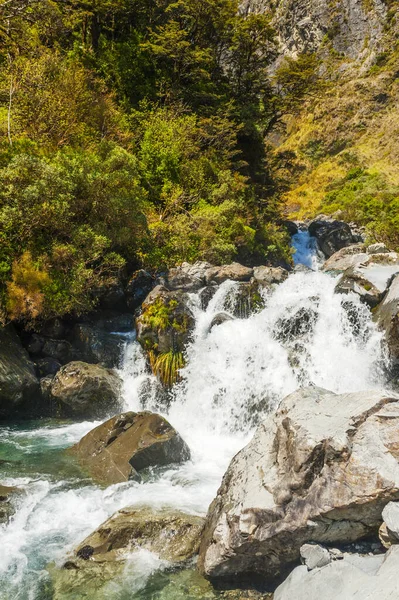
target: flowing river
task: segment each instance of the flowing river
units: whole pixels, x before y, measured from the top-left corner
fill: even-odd
[[[204,516],[216,492],[231,458],[250,438],[256,423],[274,409],[283,397],[303,385],[316,385],[339,393],[384,387],[384,359],[380,335],[373,324],[369,310],[353,295],[334,294],[336,278],[317,269],[321,261],[307,232],[300,232],[294,239],[296,262],[312,267],[312,271],[296,272],[265,296],[265,308],[247,318],[235,318],[209,330],[212,319],[218,313],[231,311],[237,287],[233,282],[225,282],[219,289],[206,310],[202,310],[197,295],[192,295],[192,305],[196,320],[196,327],[180,382],[167,397],[160,395],[157,383],[146,371],[144,356],[135,340],[127,344],[122,372],[126,410],[154,410],[165,415],[191,447],[192,460],[181,466],[151,471],[142,483],[131,482],[102,488],[85,479],[73,461],[62,452],[97,424],[92,422],[76,423],[53,421],[24,422],[0,427],[0,482],[24,489],[17,512],[9,524],[0,526],[0,600],[46,600],[53,597],[49,564],[62,564],[71,550],[115,511],[126,506],[169,507]],[[152,553],[141,551],[131,556],[125,576],[112,583],[103,595],[65,596],[65,599],[91,598],[163,600],[215,597],[200,592],[191,596],[168,566]]]

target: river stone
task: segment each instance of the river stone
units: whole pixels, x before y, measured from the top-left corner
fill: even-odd
[[[325,271],[330,271],[339,273],[345,271],[349,268],[361,263],[369,258],[369,256],[365,251],[365,246],[362,244],[357,244],[346,247],[333,254],[323,265],[322,270]]]
[[[34,408],[34,403],[37,403],[40,398],[40,390],[38,378],[36,377],[34,365],[30,360],[26,351],[23,347],[15,330],[11,324],[3,328],[0,328],[0,419],[14,414],[24,405],[26,405],[26,410],[31,413]]]
[[[397,366],[399,363],[399,275],[396,275],[393,280],[386,295],[375,311],[374,317],[378,326],[384,333],[386,343],[393,366]]]
[[[343,248],[356,242],[350,227],[346,222],[327,219],[316,219],[310,223],[308,229],[310,236],[315,237],[321,250],[327,258],[331,257],[334,253]]]
[[[257,574],[269,582],[279,577],[300,558],[300,547],[305,543],[335,544],[352,542],[376,533],[381,522],[382,509],[390,501],[399,499],[399,449],[397,432],[399,427],[399,398],[376,391],[337,395],[325,390],[311,387],[299,390],[284,399],[277,412],[260,425],[250,443],[233,458],[216,497],[209,509],[200,554],[200,570],[213,580],[243,578]]]
[[[213,318],[209,327],[209,331],[210,331],[215,327],[219,326],[226,322],[228,322],[234,320],[233,317],[226,313],[217,313]]]
[[[240,281],[249,281],[252,277],[254,272],[253,268],[246,267],[238,263],[233,263],[229,265],[218,266],[209,268],[206,272],[206,283],[209,284],[213,283],[220,284],[227,280]]]
[[[8,522],[10,518],[15,512],[15,507],[12,501],[13,497],[14,497],[22,492],[19,488],[11,486],[5,486],[0,484],[0,524]]]
[[[280,267],[275,268],[273,267],[261,266],[254,268],[253,276],[256,281],[262,285],[267,286],[273,284],[279,284],[286,280],[289,274],[287,270]]]
[[[388,549],[391,545],[399,543],[399,503],[395,502],[389,502],[382,512],[382,517],[384,521],[379,530],[379,536],[382,543]]]
[[[375,254],[388,253],[390,252],[386,245],[382,243],[376,243],[367,247],[367,253],[370,254]]]
[[[161,466],[176,463],[181,463],[190,459],[190,451],[187,445],[173,427],[162,416],[149,412],[126,412],[110,419],[92,430],[70,449],[70,453],[76,456],[80,464],[97,482],[108,485],[133,479],[137,479],[137,472],[151,466]]]
[[[393,600],[399,597],[399,580],[397,575],[399,568],[399,546],[394,546],[386,555],[372,556],[364,556],[344,554],[343,560],[335,561],[320,569],[309,570],[304,566],[297,567],[284,582],[277,589],[274,594],[274,600],[377,600]]]
[[[379,304],[387,290],[391,282],[394,275],[398,273],[399,269],[399,255],[395,253],[387,253],[385,254],[373,254],[363,261],[351,267],[344,272],[336,286],[335,291],[338,293],[347,293],[352,292],[358,295],[361,300],[373,308]]]
[[[76,360],[66,365],[59,370],[52,381],[51,388],[51,395],[59,404],[63,412],[68,416],[82,418],[103,418],[119,410],[121,405],[121,392],[122,382],[119,376],[115,371],[96,365],[91,365]]]
[[[317,544],[304,544],[300,549],[300,555],[303,562],[307,567],[309,571],[311,570],[325,566],[331,562],[331,557],[328,550]]]

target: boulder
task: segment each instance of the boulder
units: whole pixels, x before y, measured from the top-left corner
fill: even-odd
[[[352,233],[350,226],[346,223],[342,221],[338,221],[327,219],[323,220],[319,218],[310,223],[308,230],[311,236],[315,237],[321,250],[327,258],[331,257],[337,251],[358,241]]]
[[[209,268],[206,272],[206,282],[208,285],[212,283],[220,284],[227,280],[240,281],[244,282],[249,281],[252,277],[254,272],[253,268],[246,267],[238,263],[233,263],[229,265],[217,266]]]
[[[336,293],[347,293],[352,292],[358,295],[361,300],[373,308],[379,304],[387,290],[392,280],[392,277],[399,272],[399,255],[395,253],[388,253],[386,254],[373,254],[363,261],[349,268],[344,272],[335,289]]]
[[[81,418],[103,418],[121,409],[121,391],[122,383],[120,377],[115,371],[96,365],[91,365],[76,360],[66,365],[59,370],[52,381],[50,391],[51,397],[59,403],[62,415]]]
[[[286,229],[291,237],[297,234],[299,230],[298,227],[297,223],[293,222],[295,221],[286,220],[281,223],[282,227]]]
[[[12,325],[0,328],[0,419],[15,414],[24,404],[28,412],[33,412],[34,405],[40,398],[40,390],[38,378],[36,377],[34,364],[30,360],[26,350],[24,349],[16,332]]]
[[[58,361],[64,365],[72,361],[77,359],[77,353],[70,342],[66,340],[53,339],[49,338],[45,338],[43,348],[42,346],[41,352],[44,357],[49,357],[54,359]]]
[[[325,390],[311,387],[299,390],[284,399],[277,412],[260,425],[250,443],[233,458],[216,497],[209,509],[200,552],[200,569],[209,578],[217,580],[251,577],[254,573],[269,581],[279,577],[300,559],[300,547],[306,543],[332,544],[355,541],[377,532],[383,508],[391,501],[399,499],[399,449],[397,432],[399,425],[399,398],[375,391],[337,395]]]
[[[140,270],[135,272],[128,283],[125,290],[127,305],[129,309],[133,311],[140,307],[142,303],[153,288],[155,284],[154,279],[151,274],[144,270]]]
[[[21,490],[15,487],[5,486],[0,484],[0,524],[7,523],[12,515],[15,513],[15,506],[12,500],[21,493]]]
[[[396,275],[393,280],[386,295],[375,311],[374,316],[376,322],[379,328],[383,331],[388,351],[392,360],[392,366],[396,368],[399,364],[399,275]]]
[[[142,313],[136,320],[137,339],[145,350],[151,350],[158,354],[167,353],[171,351],[182,352],[186,346],[195,323],[193,315],[189,306],[190,300],[188,294],[179,290],[175,291],[170,291],[160,284],[147,296],[143,304]]]
[[[129,576],[133,575],[133,581],[142,575],[144,565],[140,561],[140,555],[134,552],[141,549],[157,554],[160,559],[179,566],[197,554],[204,518],[185,514],[178,511],[166,510],[154,512],[148,509],[138,509],[134,507],[126,507],[115,514],[84,540],[64,564],[61,569],[53,569],[54,600],[74,599],[84,597],[105,600],[111,596],[130,598],[135,589],[129,589]],[[209,583],[197,576],[201,583],[201,589],[208,589]],[[177,598],[172,589],[171,598]],[[108,588],[107,583],[111,583],[112,591]],[[186,599],[187,595],[177,597]]]
[[[287,270],[280,267],[275,268],[273,267],[261,266],[254,268],[253,276],[255,280],[259,283],[264,286],[268,286],[274,284],[279,284],[283,282],[288,278],[289,274]]]
[[[125,342],[124,337],[97,328],[87,324],[76,324],[73,330],[72,344],[79,356],[80,360],[93,364],[99,364],[107,368],[115,368],[120,367],[122,361]]]
[[[148,412],[138,413],[128,412],[113,417],[92,430],[67,452],[77,457],[80,464],[90,475],[95,481],[108,485],[139,478],[136,473],[150,466],[161,466],[176,463],[181,463],[190,459],[190,451],[187,445],[173,427],[162,416]]]
[[[380,528],[379,532],[379,536],[381,541],[383,545],[387,548],[394,544],[399,544],[399,503],[395,502],[389,502],[382,512],[382,517],[384,521]]]
[[[274,594],[274,600],[376,600],[393,600],[399,596],[399,581],[397,575],[399,567],[399,546],[394,546],[386,555],[372,556],[365,556],[344,554],[342,560],[332,562],[326,566],[309,571],[306,566],[297,567],[284,582],[277,589]]]
[[[359,244],[347,247],[346,247],[333,254],[324,264],[322,268],[323,271],[342,272],[368,259],[369,255],[365,252],[365,248],[363,244]]]
[[[218,286],[216,285],[211,285],[204,287],[199,293],[199,297],[201,308],[205,311],[208,307],[218,288]]]
[[[367,253],[370,254],[377,254],[388,253],[390,252],[386,245],[382,243],[376,243],[367,247]]]
[[[300,549],[300,554],[302,561],[306,566],[308,570],[312,570],[315,568],[319,568],[325,566],[331,562],[331,558],[330,554],[327,549],[317,544],[304,544]]]
[[[173,291],[176,290],[183,290],[187,292],[195,292],[197,291],[206,284],[206,271],[213,267],[210,263],[197,261],[195,264],[184,263],[179,267],[170,269],[167,274],[165,280],[165,284],[168,289]]]
[[[209,331],[211,331],[214,327],[219,326],[226,322],[234,320],[232,316],[226,313],[217,313],[213,318],[209,327]]]
[[[62,366],[60,362],[55,359],[48,357],[36,360],[36,367],[39,377],[45,377],[49,375],[55,375],[59,370]]]
[[[127,309],[127,303],[125,293],[123,286],[121,282],[116,280],[111,283],[107,285],[103,288],[99,290],[99,306],[104,309],[107,309],[123,311]]]
[[[224,297],[223,306],[224,310],[236,317],[241,319],[248,318],[252,313],[259,312],[264,306],[264,299],[261,292],[268,286],[260,285],[253,277],[251,282],[236,282],[234,285]]]

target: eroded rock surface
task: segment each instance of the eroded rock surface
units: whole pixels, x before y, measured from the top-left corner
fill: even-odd
[[[377,391],[337,395],[319,388],[305,388],[294,393],[283,400],[278,411],[259,426],[252,441],[232,460],[216,497],[209,509],[200,555],[200,569],[209,577],[215,579],[234,579],[257,574],[269,581],[281,576],[294,563],[299,560],[301,546],[308,542],[332,544],[355,541],[378,531],[384,506],[390,501],[399,499],[399,399]]]
[[[137,413],[127,412],[116,416],[103,423],[91,431],[69,450],[71,454],[75,455],[81,465],[91,476],[97,482],[108,485],[138,478],[136,473],[150,466],[159,466],[187,461],[190,457],[190,451],[187,445],[173,427],[162,417],[154,413],[146,412]]]
[[[50,395],[60,406],[61,412],[68,416],[83,418],[103,418],[121,409],[121,388],[122,382],[119,376],[115,371],[96,365],[92,365],[79,361],[75,361],[64,366],[57,372],[51,383]]]
[[[336,252],[343,248],[351,245],[358,241],[353,234],[350,227],[346,222],[320,218],[311,222],[308,229],[310,235],[315,237],[321,250],[327,258],[331,257]]]

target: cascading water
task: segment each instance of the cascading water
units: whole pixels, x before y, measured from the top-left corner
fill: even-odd
[[[51,592],[46,591],[48,576],[46,566],[50,561],[62,562],[68,552],[116,510],[128,505],[177,508],[189,513],[204,514],[218,487],[230,459],[249,439],[256,423],[274,409],[281,399],[301,385],[316,385],[338,392],[353,391],[384,386],[383,373],[384,361],[380,335],[375,328],[369,311],[356,296],[335,294],[336,279],[320,271],[292,273],[284,283],[264,292],[264,308],[246,318],[234,318],[211,328],[212,319],[221,312],[233,315],[234,300],[239,291],[239,285],[229,281],[220,286],[206,310],[202,309],[197,295],[190,296],[196,324],[181,381],[167,395],[159,393],[159,387],[154,377],[148,374],[145,359],[137,342],[133,341],[128,345],[122,371],[125,389],[126,409],[134,410],[147,409],[164,413],[192,449],[192,460],[182,466],[165,468],[148,473],[142,483],[131,482],[112,486],[104,490],[82,478],[71,461],[62,454],[62,449],[72,444],[93,427],[94,423],[33,425],[26,427],[5,427],[0,430],[0,473],[3,484],[18,486],[27,492],[20,497],[17,513],[7,526],[1,526],[0,563],[0,596],[2,600],[51,598]],[[141,552],[126,578],[107,591],[107,598],[167,598],[145,592],[148,578],[166,567],[153,555]],[[319,260],[316,249],[306,232],[300,232],[293,241],[298,251],[296,260],[316,270]],[[129,595],[123,596],[124,585],[129,589]]]

